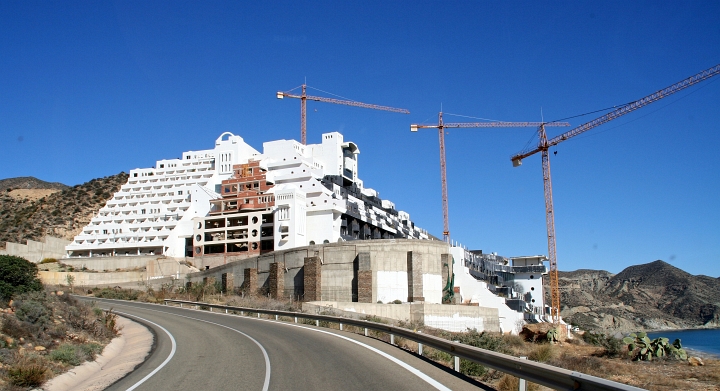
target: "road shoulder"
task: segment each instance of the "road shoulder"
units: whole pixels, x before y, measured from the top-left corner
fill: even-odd
[[[152,347],[154,335],[144,326],[127,318],[118,316],[117,321],[119,326],[122,327],[120,336],[113,339],[93,362],[87,362],[71,370],[48,381],[41,389],[47,391],[98,391],[106,388],[134,370],[138,365],[144,362]]]

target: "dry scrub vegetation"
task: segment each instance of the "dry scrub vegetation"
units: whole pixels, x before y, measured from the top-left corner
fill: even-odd
[[[104,347],[119,331],[115,322],[116,314],[93,308],[62,292],[41,291],[17,295],[0,316],[0,389],[11,390],[23,390],[41,385],[45,381],[73,367],[92,360],[102,351]]]
[[[687,361],[664,359],[647,362],[632,361],[627,354],[627,348],[617,339],[589,333],[584,338],[576,335],[574,339],[556,344],[526,341],[521,336],[472,331],[461,333],[453,333],[424,326],[420,323],[411,323],[396,321],[395,326],[403,327],[450,340],[519,357],[524,356],[531,360],[651,390],[720,390],[720,360],[705,357],[703,366],[690,366]],[[168,285],[156,290],[104,289],[95,289],[91,291],[94,296],[99,297],[162,303],[164,299],[177,299],[250,308],[267,309],[302,312],[301,302],[287,300],[275,300],[262,296],[223,294],[218,283],[209,283],[180,287]],[[467,360],[461,360],[460,364],[462,373],[498,390],[518,390],[518,379]],[[423,356],[451,368],[455,362],[451,354],[424,346]],[[416,353],[418,347],[416,343],[396,336],[394,342],[401,348]],[[370,336],[390,343],[390,336],[385,333],[370,331]],[[365,330],[345,325],[344,331],[362,334]],[[319,326],[338,329],[338,324],[321,321]],[[364,320],[387,323],[387,319],[368,316]],[[528,390],[545,390],[548,388],[529,383]],[[297,320],[315,326],[315,320]],[[331,308],[322,314],[333,315]],[[294,321],[288,318],[280,320]]]
[[[52,377],[84,362],[95,358],[109,341],[118,334],[115,314],[92,307],[61,291],[46,289],[37,278],[37,266],[22,258],[4,255],[0,255],[0,389],[12,391],[26,390],[39,386]]]

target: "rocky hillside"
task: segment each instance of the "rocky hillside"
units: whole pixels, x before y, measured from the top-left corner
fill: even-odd
[[[692,328],[703,327],[720,327],[720,279],[706,276],[694,276],[663,261],[659,260],[651,263],[629,267],[616,275],[600,270],[583,270],[559,273],[562,309],[561,313],[564,319],[585,329],[608,332],[624,332],[640,330]]]
[[[15,177],[17,178],[0,179],[0,191],[7,191],[17,189],[46,189],[63,190],[70,187],[58,182],[46,182],[33,177]]]
[[[61,184],[45,182],[31,177],[4,179],[0,183],[4,190],[0,191],[0,247],[4,247],[7,241],[23,243],[28,239],[39,240],[47,234],[53,236],[71,240],[91,219],[97,212],[127,180],[128,175],[124,173],[92,180],[83,184],[70,187]],[[39,197],[28,196],[29,189],[35,191],[54,190]]]

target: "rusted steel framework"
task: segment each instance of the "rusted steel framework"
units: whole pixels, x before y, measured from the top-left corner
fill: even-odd
[[[415,124],[411,125],[411,131],[416,131],[423,128],[438,128],[440,152],[441,189],[442,193],[443,224],[443,241],[450,243],[448,199],[446,168],[445,137],[444,128],[493,128],[516,127],[538,127],[544,123],[538,122],[507,122],[503,121],[485,122],[463,123],[443,123],[443,113],[439,111],[438,120],[438,124]],[[568,122],[556,122],[545,124],[545,126],[569,126]]]
[[[307,84],[302,84],[301,95],[292,94],[288,92],[277,92],[277,98],[282,99],[286,97],[300,99],[301,101],[301,143],[306,146],[306,104],[307,100],[330,103],[352,106],[400,113],[407,114],[411,113],[406,109],[396,108],[371,104],[348,100],[343,100],[331,98],[312,96],[306,95]]]
[[[514,166],[520,166],[523,159],[541,151],[546,214],[546,219],[548,242],[548,255],[550,264],[551,310],[551,315],[554,323],[559,323],[560,301],[556,248],[556,240],[554,222],[554,213],[550,167],[549,148],[580,134],[659,100],[680,91],[697,83],[710,78],[720,73],[720,64],[717,65],[645,97],[617,108],[611,112],[579,126],[549,140],[547,138],[545,131],[545,124],[538,127],[539,139],[538,145],[532,149],[521,152],[511,157]]]

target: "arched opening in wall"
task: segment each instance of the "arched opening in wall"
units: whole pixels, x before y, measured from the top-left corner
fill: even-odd
[[[258,222],[258,218],[257,216],[253,216],[252,218],[252,222],[253,224],[257,224]]]
[[[218,140],[221,141],[225,141],[229,140],[230,136],[232,136],[234,135],[230,132],[223,132],[225,133],[221,134]]]
[[[200,242],[201,240],[202,242],[202,237],[199,233],[197,236],[196,234],[196,241]]]
[[[534,275],[530,275],[530,279],[534,279]]]
[[[534,291],[535,290],[534,287],[530,287],[532,288],[529,290]]]
[[[257,237],[258,231],[256,230],[252,230],[251,234],[253,237]]]
[[[198,222],[197,224],[197,228],[200,229],[202,229],[202,222]]]
[[[252,248],[252,250],[257,250],[258,246],[258,243],[257,242],[253,242],[251,246]]]
[[[315,245],[316,244],[315,241],[311,241],[310,240],[309,245]]]
[[[323,244],[329,244],[329,239],[328,241],[327,239],[323,241]]]

